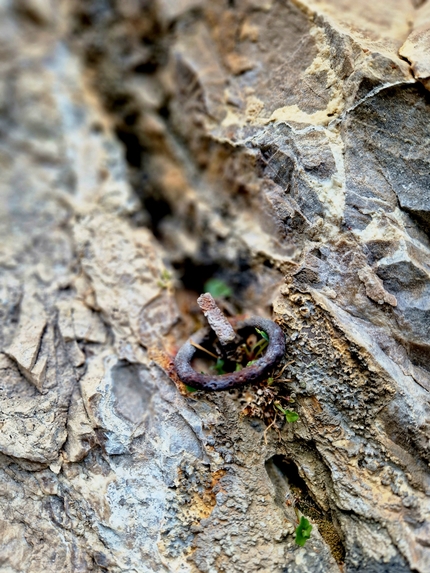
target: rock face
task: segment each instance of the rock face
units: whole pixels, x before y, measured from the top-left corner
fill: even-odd
[[[0,572],[133,572],[401,573],[430,571],[430,365],[429,166],[430,124],[427,3],[395,0],[388,10],[374,2],[290,0],[135,0],[102,2],[94,0],[21,0],[0,5],[0,319]],[[179,346],[201,324],[195,300],[210,277],[220,278],[233,289],[226,306],[228,312],[272,316],[288,335],[287,357],[273,381],[213,394],[187,392],[176,379],[171,362]],[[313,523],[312,536],[303,548],[294,543],[294,531],[300,511]],[[300,420],[288,424],[277,405],[296,410]]]

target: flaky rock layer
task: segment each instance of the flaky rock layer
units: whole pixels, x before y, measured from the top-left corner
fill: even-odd
[[[93,0],[21,0],[0,5],[0,370],[0,572],[154,572],[381,573],[430,571],[430,345],[429,328],[430,116],[427,61],[427,3],[395,0],[387,7],[374,2],[290,0],[136,0],[101,2]],[[229,286],[232,293],[224,304],[226,313],[273,316],[289,340],[283,368],[272,381],[212,394],[187,392],[175,376],[172,360],[180,345],[200,326],[196,299],[208,278],[216,276]],[[298,511],[313,523],[312,536],[303,548],[293,542]],[[279,399],[297,412],[300,420],[288,424],[281,412]]]

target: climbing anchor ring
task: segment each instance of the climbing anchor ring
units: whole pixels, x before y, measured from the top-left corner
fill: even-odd
[[[237,330],[239,334],[246,329],[255,328],[263,330],[269,336],[269,343],[263,356],[255,361],[252,365],[245,367],[239,371],[220,375],[202,374],[193,369],[191,362],[196,351],[196,347],[191,342],[201,345],[208,339],[211,332],[209,328],[203,328],[196,332],[180,349],[175,359],[175,365],[178,376],[183,383],[193,388],[208,391],[226,390],[264,379],[283,357],[286,349],[286,342],[285,335],[281,328],[272,320],[259,317],[253,317],[237,323]]]

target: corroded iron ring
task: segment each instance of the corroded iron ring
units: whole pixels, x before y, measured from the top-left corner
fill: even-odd
[[[211,332],[207,327],[196,332],[180,349],[175,359],[175,365],[178,376],[183,383],[193,388],[209,391],[225,390],[248,383],[258,381],[265,378],[273,367],[281,360],[285,353],[286,345],[285,335],[281,328],[272,320],[259,317],[252,317],[237,324],[237,331],[256,327],[267,333],[269,341],[265,354],[252,365],[245,367],[239,371],[221,375],[211,375],[199,373],[192,368],[191,361],[197,349],[191,343],[191,341],[201,345]]]

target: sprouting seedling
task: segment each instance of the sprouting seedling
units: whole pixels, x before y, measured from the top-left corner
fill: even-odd
[[[287,422],[291,423],[295,422],[299,420],[299,416],[298,413],[288,409],[283,408],[279,402],[275,402],[274,405],[285,417]]]
[[[269,338],[266,332],[257,328],[255,328],[256,332],[265,340],[268,342],[269,342]]]
[[[191,393],[193,393],[198,391],[198,389],[192,387],[187,385],[185,385],[186,390]]]
[[[261,336],[261,339],[258,341],[256,343],[252,348],[252,353],[255,360],[264,350],[265,350],[269,343],[269,338],[267,334],[262,330],[255,328],[256,332]]]
[[[299,523],[295,531],[296,534],[295,541],[296,544],[303,547],[308,539],[310,538],[312,529],[313,528],[309,521],[303,516],[301,516]]]
[[[229,285],[222,280],[217,278],[210,278],[204,285],[204,290],[209,293],[215,298],[226,298],[232,296],[232,290]]]
[[[160,288],[165,289],[171,287],[172,274],[166,269],[163,269],[160,274],[160,277],[157,283]]]
[[[262,330],[255,328],[256,332],[261,336],[260,340],[259,340],[252,345],[248,345],[248,343],[242,346],[248,359],[247,366],[254,364],[256,360],[262,353],[266,349],[269,344],[269,336]]]
[[[213,367],[214,369],[217,373],[219,375],[225,374],[224,366],[225,362],[223,359],[219,358],[217,358],[217,362],[216,363]]]

